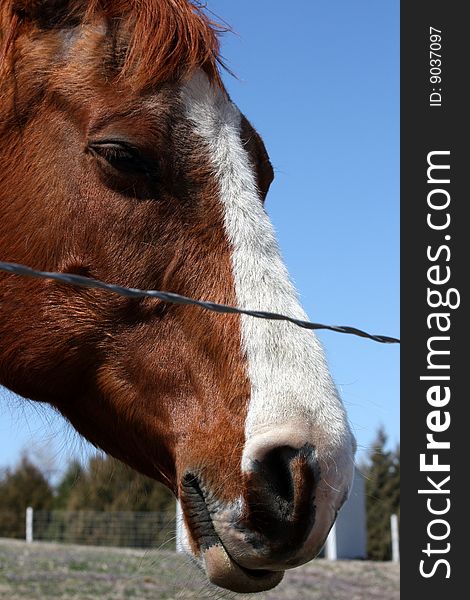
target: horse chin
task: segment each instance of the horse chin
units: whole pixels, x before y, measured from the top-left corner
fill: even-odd
[[[199,548],[195,556],[188,539],[186,526],[182,525],[186,534],[183,538],[183,548],[196,559],[196,563],[203,568],[210,582],[217,586],[238,593],[253,593],[269,590],[276,586],[283,578],[284,570],[250,569],[235,561],[224,546],[221,538],[216,530],[205,500],[204,493],[199,480],[194,474],[188,472],[182,479],[183,498],[186,505],[186,514],[194,532],[196,532],[199,540]]]
[[[213,584],[237,593],[252,593],[270,590],[280,583],[284,575],[284,571],[253,570],[242,567],[232,559],[225,549],[222,544],[216,544],[206,549],[202,554],[205,570],[208,578]]]

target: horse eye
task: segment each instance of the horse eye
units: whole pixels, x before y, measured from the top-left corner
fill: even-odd
[[[88,149],[94,156],[103,161],[117,171],[121,173],[128,174],[149,175],[149,170],[147,164],[141,155],[138,149],[126,143],[115,141],[104,141],[100,142],[93,142],[88,145]]]

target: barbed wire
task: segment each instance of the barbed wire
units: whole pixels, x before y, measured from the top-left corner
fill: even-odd
[[[145,290],[106,283],[99,280],[75,274],[41,271],[20,264],[0,261],[0,270],[12,274],[34,278],[49,279],[65,284],[93,289],[100,289],[126,297],[133,298],[155,298],[167,303],[198,306],[211,311],[220,313],[241,314],[268,320],[286,321],[305,329],[312,330],[326,330],[353,335],[369,339],[380,343],[389,344],[401,343],[398,338],[381,335],[370,334],[354,327],[328,325],[297,319],[286,315],[270,312],[240,308],[208,301],[198,300],[170,292],[155,290]]]

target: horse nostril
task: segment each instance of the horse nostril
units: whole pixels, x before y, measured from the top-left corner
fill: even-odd
[[[263,461],[259,463],[258,472],[264,478],[266,483],[271,490],[274,496],[288,504],[292,503],[294,496],[294,484],[290,466],[292,461],[299,451],[289,446],[283,446],[269,451]]]
[[[316,488],[320,475],[314,447],[310,444],[306,444],[299,449],[288,446],[271,447],[264,455],[257,454],[257,459],[253,461],[246,492],[250,515],[251,524],[260,529],[273,524],[280,525],[297,524],[302,523],[307,529],[307,534],[313,525],[314,517],[314,497]]]

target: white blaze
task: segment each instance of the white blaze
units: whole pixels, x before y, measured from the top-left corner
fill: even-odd
[[[257,309],[281,313],[300,319],[307,319],[280,254],[273,227],[262,205],[253,167],[240,137],[241,115],[237,107],[220,91],[211,86],[204,74],[198,73],[183,89],[182,94],[187,118],[193,123],[195,132],[201,137],[208,150],[220,190],[220,201],[223,206],[225,231],[232,248],[232,264],[238,305],[243,308]],[[288,323],[262,320],[241,315],[242,344],[246,353],[251,391],[245,430],[247,443],[254,434],[268,433],[271,427],[302,423],[312,435],[311,443],[322,446],[324,459],[338,452],[351,463],[351,436],[342,404],[328,370],[321,345],[313,333]]]

